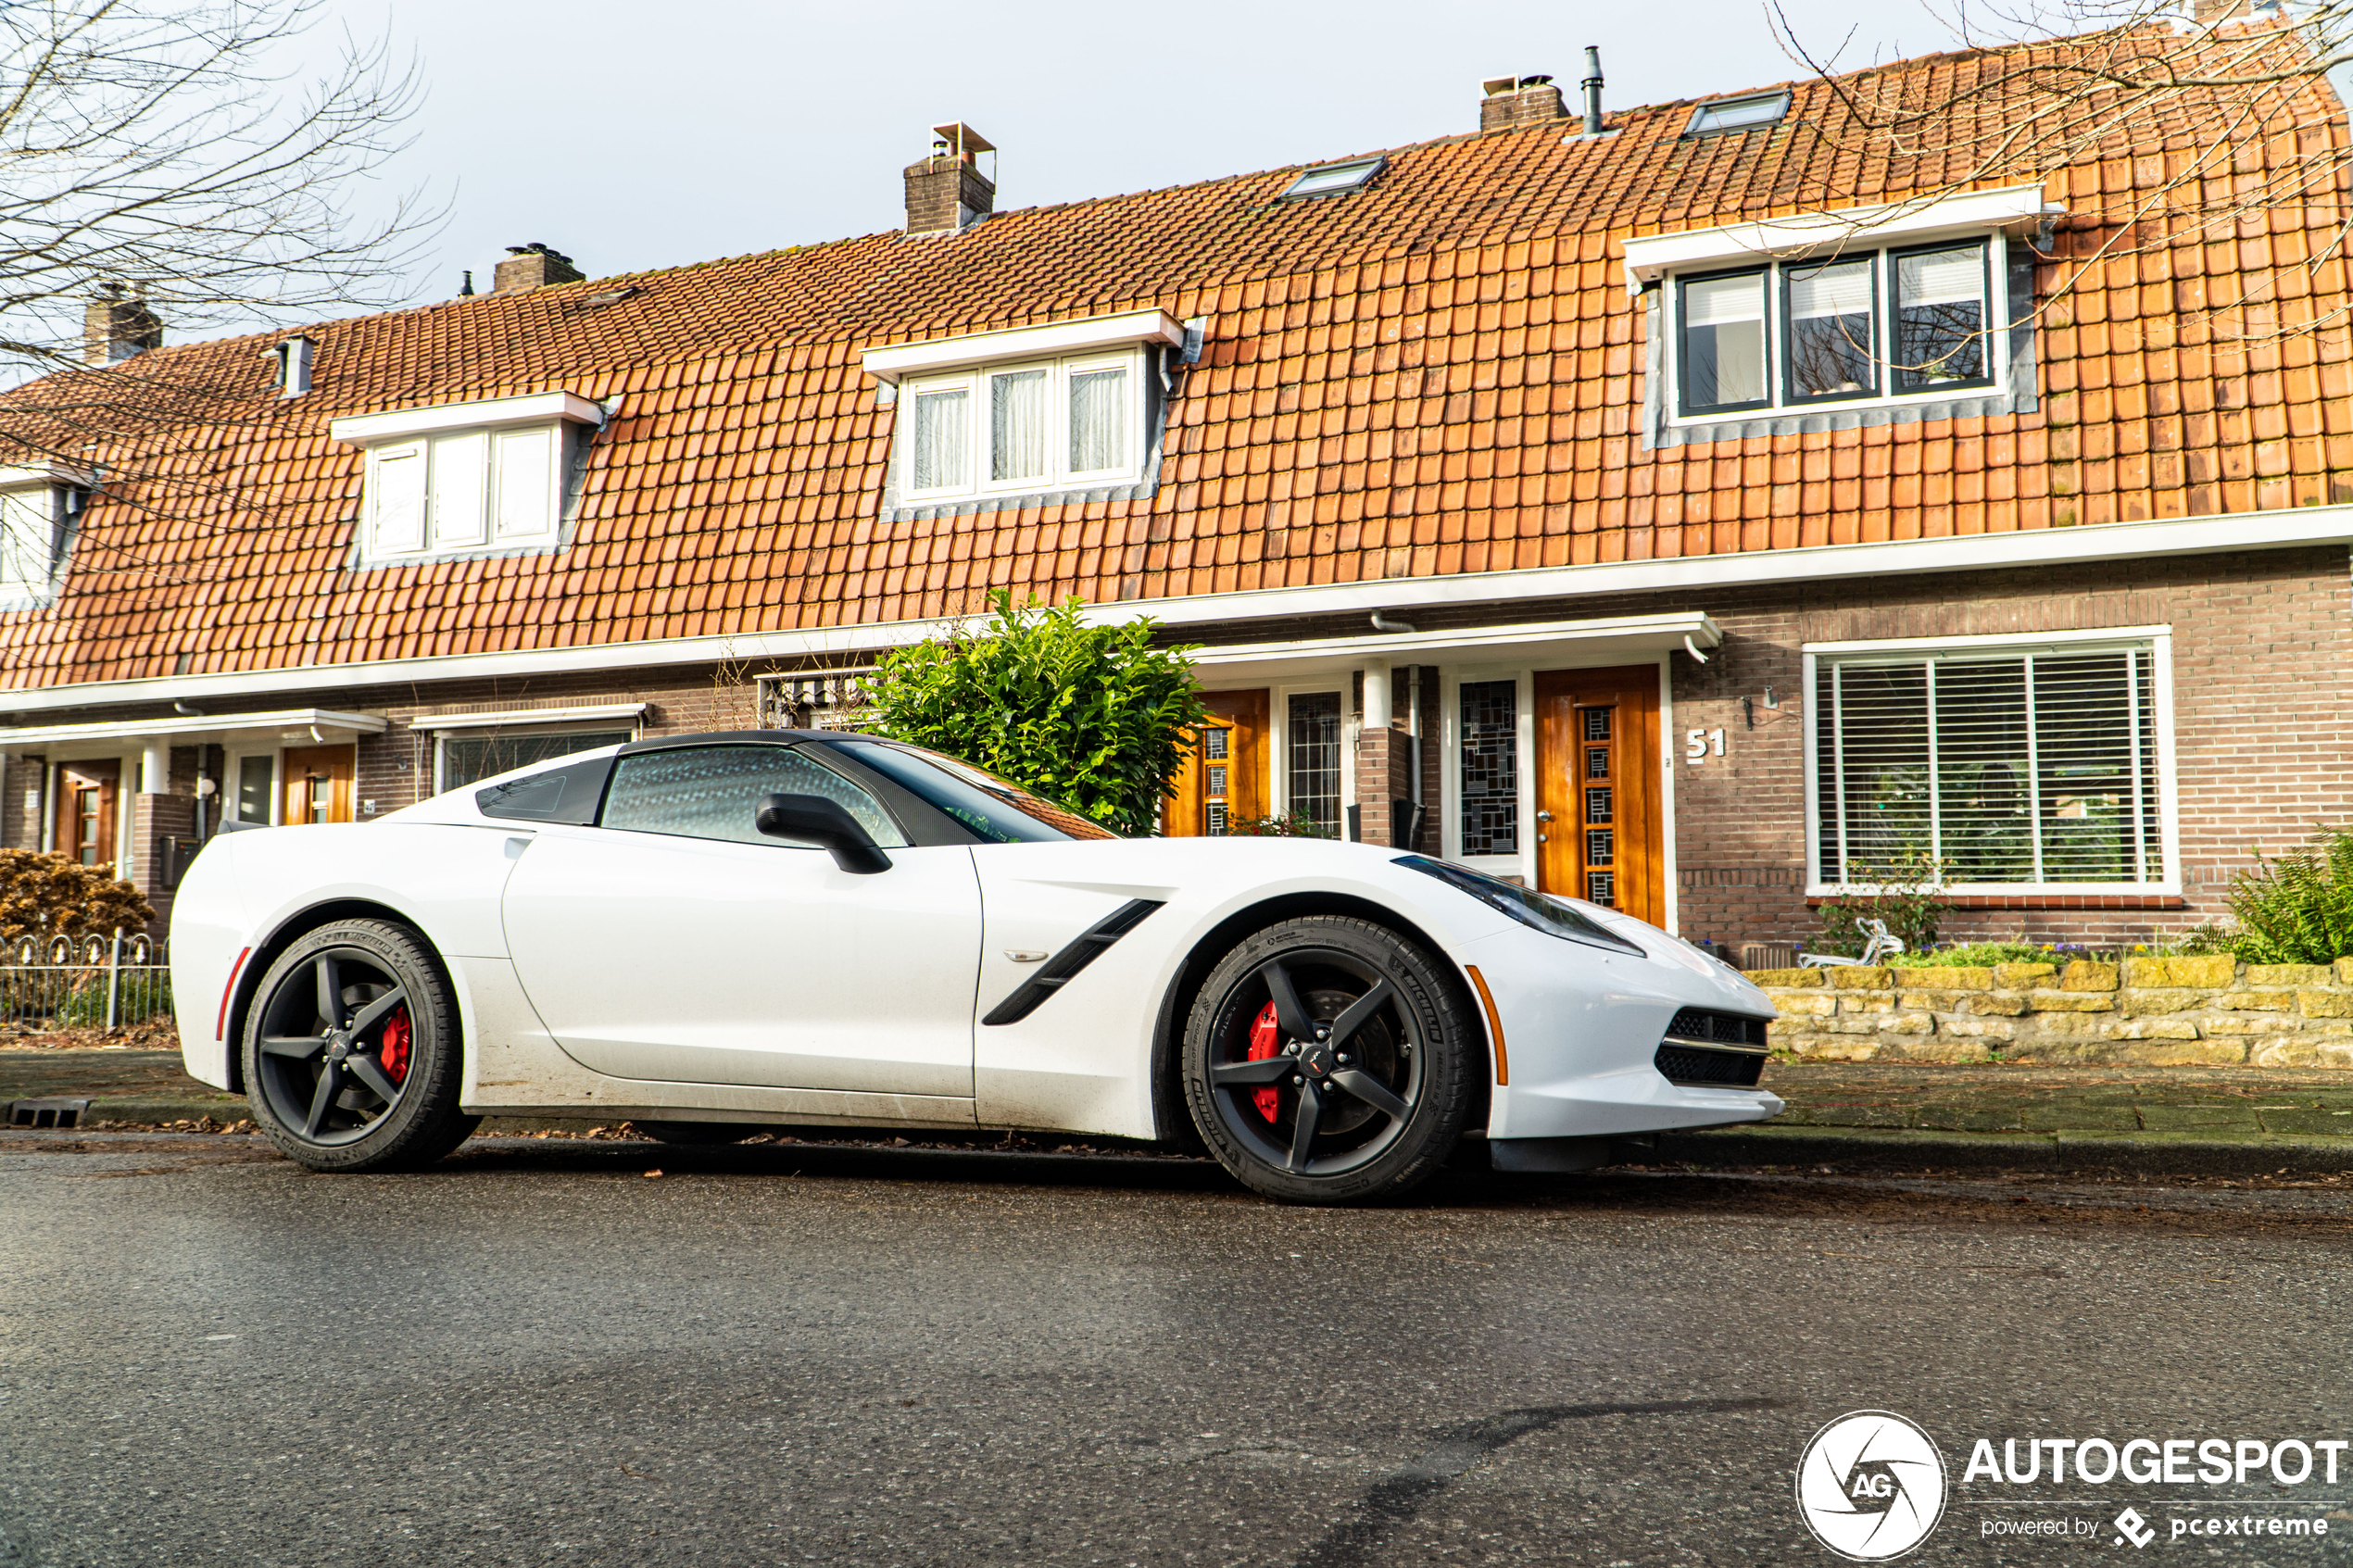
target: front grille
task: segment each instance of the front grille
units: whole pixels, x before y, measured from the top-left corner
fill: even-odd
[[[1754,1087],[1758,1084],[1765,1058],[1763,1053],[1706,1048],[1668,1042],[1659,1047],[1654,1060],[1657,1070],[1672,1084],[1689,1085]]]
[[[1752,1016],[1687,1008],[1676,1013],[1665,1034],[1670,1040],[1696,1044],[1708,1044],[1760,1050],[1766,1048],[1768,1020]]]

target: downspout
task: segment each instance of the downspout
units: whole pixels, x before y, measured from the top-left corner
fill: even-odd
[[[1422,683],[1419,665],[1406,667],[1408,685],[1408,729],[1411,739],[1411,799],[1414,807],[1412,841],[1405,847],[1410,849],[1418,849],[1419,828],[1425,817],[1424,803],[1422,723]]]

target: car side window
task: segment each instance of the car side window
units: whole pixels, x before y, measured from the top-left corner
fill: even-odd
[[[608,755],[558,767],[475,791],[477,809],[490,818],[585,826],[595,820],[598,804],[613,760]]]
[[[772,793],[821,796],[840,805],[884,847],[904,847],[909,841],[875,797],[862,787],[791,747],[756,745],[681,747],[623,756],[618,759],[599,824],[607,829],[785,847],[782,841],[759,834],[754,821],[761,798]]]

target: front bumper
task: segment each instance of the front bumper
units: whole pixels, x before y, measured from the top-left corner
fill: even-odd
[[[1493,1087],[1488,1134],[1490,1140],[1604,1137],[1766,1121],[1782,1111],[1785,1103],[1764,1088],[1670,1081],[1657,1064],[1672,1022],[1687,1008],[1769,1018],[1773,1009],[1763,994],[1730,973],[1579,947],[1532,931],[1500,934],[1477,944],[1470,957],[1490,985],[1505,1035],[1507,1078]]]

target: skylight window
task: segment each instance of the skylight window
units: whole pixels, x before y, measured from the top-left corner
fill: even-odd
[[[1697,106],[1683,133],[1686,138],[1744,131],[1778,122],[1785,117],[1791,105],[1791,94],[1786,90],[1718,100]]]
[[[1361,189],[1386,167],[1388,159],[1377,157],[1325,166],[1305,170],[1283,192],[1280,199],[1325,196]]]

